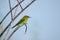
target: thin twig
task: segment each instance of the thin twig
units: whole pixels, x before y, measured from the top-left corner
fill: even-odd
[[[3,40],[6,40],[8,34],[10,30],[10,28],[8,28]]]
[[[5,40],[8,34],[10,29],[10,26],[7,30],[7,31],[5,35],[6,37],[5,36],[3,40]],[[10,11],[12,9],[11,6],[10,0],[8,0],[9,4]],[[13,20],[12,10],[11,13],[11,20]]]
[[[0,23],[1,25],[2,23],[5,19],[10,13],[12,10],[13,10],[23,2],[25,0],[23,0],[20,2],[9,11],[4,17]]]
[[[10,10],[12,9],[11,6],[10,0],[9,0],[9,4]],[[13,15],[11,10],[11,20],[13,20]]]
[[[36,0],[34,0],[26,6],[15,18],[16,18],[28,7]],[[19,28],[20,27],[22,26],[19,26],[15,28],[15,29],[10,35],[7,40],[9,40],[12,36]]]
[[[7,40],[9,40],[12,36],[19,28],[23,26],[22,24],[21,26],[17,26],[14,30],[10,35]]]
[[[1,24],[11,11],[17,7],[17,5],[18,7],[21,2],[22,3],[24,0],[20,2],[19,3],[19,4],[16,5],[16,6],[12,8],[2,20],[0,23]],[[3,31],[0,35],[0,37],[1,37],[11,24],[13,22],[11,21]],[[15,20],[15,19],[14,18],[14,20]]]
[[[14,18],[17,11],[18,6],[15,10],[13,17]]]
[[[10,28],[10,26],[7,30],[6,34],[5,35],[6,37],[2,40],[5,40],[9,32]],[[11,2],[12,1],[8,0],[9,4],[10,11],[12,8],[11,7]],[[13,16],[12,11],[11,12],[11,20],[13,20]]]
[[[25,8],[18,13],[13,20],[14,21],[22,12],[32,4],[35,0],[32,1],[32,2],[28,4]],[[11,24],[12,22],[12,21],[8,24],[8,25],[0,35],[0,38]]]
[[[21,10],[22,9],[24,8],[22,7],[20,3]],[[20,2],[17,0],[18,4]]]
[[[6,37],[2,40],[5,40],[6,39],[8,34],[10,30],[10,26],[7,30],[7,31],[5,35]],[[11,5],[11,1],[9,0],[8,0],[10,10],[12,9]],[[13,16],[12,11],[11,12],[11,22],[13,20]]]

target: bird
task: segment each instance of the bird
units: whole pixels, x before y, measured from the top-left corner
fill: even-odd
[[[24,17],[19,20],[16,24],[17,25],[15,25],[11,28],[14,28],[19,25],[21,25],[19,24],[25,25],[26,29],[25,30],[26,33],[27,29],[27,22],[29,18],[32,18],[30,16],[26,15]]]

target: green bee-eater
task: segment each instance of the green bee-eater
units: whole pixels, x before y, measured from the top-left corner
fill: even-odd
[[[32,18],[26,15],[20,20],[19,21],[16,25],[15,25],[11,28],[14,28],[19,25],[21,24],[26,26],[26,27],[25,33],[27,30],[27,25],[26,25],[28,20],[28,18]]]

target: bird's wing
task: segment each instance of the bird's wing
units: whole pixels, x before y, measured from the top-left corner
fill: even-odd
[[[22,23],[25,19],[21,19],[17,24],[12,27],[13,28]]]
[[[24,21],[26,20],[24,18],[20,20],[16,25],[20,24]]]

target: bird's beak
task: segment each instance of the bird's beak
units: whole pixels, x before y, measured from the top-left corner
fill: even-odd
[[[32,17],[27,17],[30,18]]]

